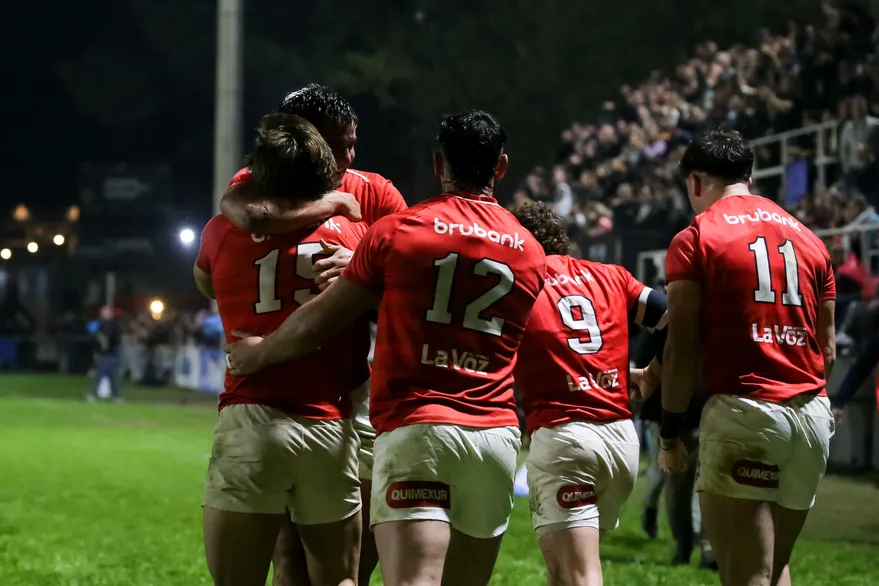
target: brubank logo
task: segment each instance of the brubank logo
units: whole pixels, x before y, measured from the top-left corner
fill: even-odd
[[[524,241],[519,237],[518,233],[511,234],[502,234],[492,230],[487,230],[475,222],[470,224],[446,223],[436,217],[434,219],[434,229],[437,234],[443,234],[469,236],[473,236],[484,239],[522,251],[524,251]]]
[[[758,207],[754,214],[746,214],[732,215],[722,214],[727,223],[732,225],[743,224],[750,222],[772,222],[792,227],[801,232],[800,223],[787,215],[782,215],[776,212],[770,213]]]

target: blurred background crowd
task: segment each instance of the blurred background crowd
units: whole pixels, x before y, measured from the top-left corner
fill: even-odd
[[[823,3],[824,22],[817,26],[790,22],[784,31],[761,30],[752,46],[738,44],[722,49],[713,40],[698,44],[692,57],[667,74],[656,70],[638,85],[622,85],[618,99],[604,102],[601,116],[589,123],[576,122],[564,130],[554,165],[534,168],[514,196],[517,201],[529,199],[554,203],[557,213],[568,220],[572,231],[593,237],[633,229],[662,230],[671,236],[688,223],[692,214],[675,167],[687,143],[700,131],[715,127],[731,128],[752,140],[822,124],[832,127],[823,146],[824,155],[840,160],[820,184],[814,160],[817,147],[815,133],[803,134],[790,140],[782,165],[789,165],[786,190],[780,175],[756,181],[755,191],[779,201],[810,226],[817,229],[836,228],[851,222],[879,197],[879,133],[874,115],[879,115],[879,32],[871,15],[855,4],[840,8]],[[782,154],[778,143],[756,147],[757,169],[777,164]]]

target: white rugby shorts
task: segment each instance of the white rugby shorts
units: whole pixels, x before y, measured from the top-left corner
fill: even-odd
[[[521,435],[518,427],[476,428],[445,424],[416,424],[398,428],[378,436],[375,442],[375,462],[370,513],[370,527],[386,522],[416,520],[435,520],[449,523],[454,529],[474,538],[492,538],[502,535],[506,530],[513,504],[513,487]]]
[[[331,523],[351,517],[361,509],[360,484],[357,472],[358,441],[351,420],[317,420],[288,415],[282,411],[262,405],[244,404],[227,406],[221,410],[214,432],[214,444],[206,478],[203,505],[221,510],[246,513],[282,514],[288,509],[294,523],[308,525]]]
[[[359,465],[359,476],[361,480],[372,481],[374,443],[376,437],[376,433],[370,422],[369,413],[369,380],[352,393],[352,397],[354,412],[353,427],[359,439],[358,461]]]
[[[590,527],[609,530],[617,527],[621,509],[631,493],[638,475],[640,448],[638,436],[632,421],[627,419],[605,423],[578,421],[565,423],[549,428],[540,428],[532,434],[530,450],[526,463],[533,525],[538,538],[554,532],[577,527]]]
[[[709,399],[703,412],[700,433],[699,466],[695,490],[735,498],[773,502],[791,510],[807,510],[813,506],[819,481],[825,473],[831,439],[835,429],[829,398],[812,395],[802,395],[782,404],[766,402],[733,395],[715,395]]]

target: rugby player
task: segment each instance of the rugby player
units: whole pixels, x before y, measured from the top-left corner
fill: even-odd
[[[369,415],[377,431],[370,525],[374,528],[384,582],[387,586],[452,584],[482,586],[489,582],[513,503],[513,486],[520,435],[512,386],[514,358],[532,306],[544,284],[545,254],[533,237],[492,196],[495,183],[503,177],[508,165],[504,130],[489,113],[473,109],[442,120],[433,166],[444,190],[440,196],[378,221],[367,233],[342,277],[265,339],[250,337],[228,347],[233,375],[247,375],[265,367],[307,353],[368,308],[380,306]]]
[[[345,193],[331,193],[316,201],[303,203],[294,207],[284,206],[262,196],[253,186],[249,169],[243,168],[236,174],[222,203],[222,211],[230,221],[246,232],[263,234],[282,233],[297,230],[336,214],[364,220],[369,226],[387,215],[405,210],[407,206],[403,197],[390,181],[380,175],[351,169],[355,156],[358,119],[351,105],[341,96],[325,86],[311,84],[287,95],[278,107],[279,112],[300,116],[313,124],[329,144],[335,158],[337,171],[334,187]],[[373,535],[368,526],[372,475],[373,447],[375,432],[369,421],[369,391],[365,387],[355,401],[354,425],[360,439],[359,470],[363,508],[363,524],[360,566],[360,584],[367,584],[378,562],[378,558]],[[292,578],[304,563],[304,554],[291,522],[282,530],[274,560],[274,586],[308,586]],[[333,254],[315,263],[316,282],[322,290],[337,278],[348,264],[353,253],[348,248],[330,245],[327,250]]]
[[[698,480],[703,523],[716,555],[724,586],[790,585],[790,556],[815,497],[817,485],[825,470],[834,423],[824,386],[835,361],[834,315],[835,285],[828,249],[807,227],[772,201],[749,193],[754,154],[738,133],[716,129],[696,138],[686,151],[679,165],[697,219],[674,238],[666,257],[669,323],[662,381],[661,467],[668,472],[682,469],[687,454],[678,438],[680,422],[692,394],[701,353],[704,383],[710,396],[701,419]]]
[[[571,245],[563,221],[545,204],[525,203],[512,211],[521,224],[532,233],[547,254],[546,286],[534,306],[520,347],[514,375],[522,396],[531,445],[526,465],[534,528],[546,562],[548,586],[600,586],[603,580],[599,556],[599,532],[616,528],[621,508],[632,491],[638,473],[640,444],[632,418],[629,394],[629,322],[655,330],[661,355],[667,317],[665,294],[640,283],[622,267],[571,258]],[[650,395],[659,383],[662,368],[655,358],[645,371],[635,370],[634,390],[640,398]]]
[[[204,535],[207,563],[216,585],[264,586],[277,538],[286,518],[293,520],[309,556],[305,581],[317,586],[356,583],[361,527],[357,450],[358,443],[352,422],[351,390],[368,387],[369,322],[362,317],[307,358],[282,363],[249,378],[227,376],[220,402],[204,496]],[[354,224],[339,216],[315,227],[288,234],[264,236],[238,230],[224,216],[216,216],[205,227],[194,273],[198,289],[216,301],[229,340],[233,329],[270,333],[286,318],[318,293],[312,268],[315,256],[324,253],[323,241],[353,249],[366,230],[365,224]],[[263,119],[249,162],[253,181],[259,192],[291,206],[297,201],[317,200],[335,185],[335,160],[328,145],[311,123],[290,114],[270,114]]]

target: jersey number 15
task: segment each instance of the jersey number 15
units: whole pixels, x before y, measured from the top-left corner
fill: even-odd
[[[277,285],[277,279],[280,250],[276,248],[253,263],[258,269],[258,299],[254,304],[254,310],[257,315],[280,311],[283,307],[283,298],[278,296]],[[303,279],[312,280],[316,276],[313,271],[314,256],[323,253],[323,249],[320,243],[303,243],[296,247],[296,260],[295,275]],[[293,300],[301,306],[317,296],[310,287],[294,290],[292,296]]]

